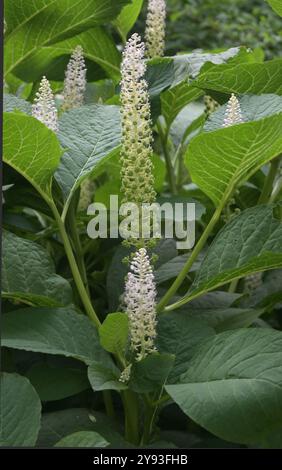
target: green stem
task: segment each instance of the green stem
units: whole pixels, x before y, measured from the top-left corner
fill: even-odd
[[[65,229],[64,223],[62,221],[59,213],[54,203],[49,206],[51,207],[56,221],[58,225],[59,230],[72,273],[73,277],[75,283],[85,310],[87,314],[96,326],[98,329],[101,324],[93,307],[84,285],[75,259],[69,239]]]
[[[273,187],[273,185],[279,165],[279,156],[271,161],[270,168],[268,174],[265,179],[264,185],[260,196],[258,202],[258,204],[265,204],[270,201],[269,200]]]
[[[157,126],[164,156],[165,158],[168,176],[171,193],[174,195],[178,193],[177,192],[175,177],[174,169],[172,164],[171,157],[169,153],[167,145],[168,137],[168,133],[164,131],[161,123],[158,119],[157,124]]]
[[[79,269],[84,286],[87,292],[88,296],[90,296],[86,269],[84,260],[84,256],[79,235],[77,228],[76,220],[75,213],[76,215],[75,205],[71,204],[68,213],[67,221],[74,247],[75,251],[77,264]]]
[[[230,293],[235,293],[239,282],[240,280],[240,278],[236,278],[238,279],[234,279],[230,284],[228,291]]]
[[[138,398],[136,394],[130,390],[124,390],[122,393],[122,397],[123,401],[125,416],[125,439],[129,442],[135,445],[139,445],[139,409]]]
[[[181,285],[185,279],[190,269],[204,246],[214,227],[218,221],[220,217],[223,207],[222,203],[215,211],[210,221],[198,242],[194,248],[191,255],[188,259],[186,263],[177,277],[174,282],[158,304],[157,309],[158,313],[162,311],[168,303],[171,298],[178,290]],[[178,302],[172,305],[174,306],[178,305]],[[172,306],[168,307],[171,311]]]

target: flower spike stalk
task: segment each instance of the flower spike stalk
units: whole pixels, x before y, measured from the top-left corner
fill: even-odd
[[[64,89],[63,93],[64,99],[62,106],[62,111],[66,111],[74,108],[82,106],[84,102],[84,95],[86,87],[86,70],[84,57],[83,53],[83,49],[81,46],[77,46],[72,54],[66,70],[64,84]]]
[[[155,202],[155,198],[153,170],[151,158],[152,152],[152,136],[148,87],[147,83],[144,79],[144,75],[146,70],[146,66],[144,57],[145,47],[138,34],[133,34],[126,44],[123,54],[123,59],[121,69],[122,74],[121,89],[121,115],[122,123],[121,176],[122,184],[121,189],[124,196],[123,202],[132,202],[138,204]]]
[[[228,102],[224,118],[223,127],[228,127],[236,124],[243,123],[243,119],[240,104],[237,98],[233,92]]]
[[[34,117],[43,123],[50,129],[55,132],[59,131],[58,130],[58,122],[57,111],[53,95],[50,84],[46,77],[44,75],[41,81],[38,92],[36,93],[36,97],[32,106],[32,116]]]
[[[148,58],[160,57],[164,55],[165,45],[165,36],[166,14],[166,4],[165,0],[149,0],[147,17],[146,24],[145,38],[146,42],[146,49]]]
[[[149,257],[145,248],[141,248],[136,253],[131,263],[130,268],[126,282],[124,299],[127,313],[129,318],[130,342],[132,351],[135,353],[136,360],[140,360],[156,350],[154,343],[156,336],[156,289],[153,271],[150,262]]]

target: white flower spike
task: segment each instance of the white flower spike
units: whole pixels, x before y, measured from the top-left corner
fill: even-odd
[[[58,122],[57,111],[53,95],[49,81],[48,81],[45,76],[41,80],[38,92],[36,93],[36,97],[32,106],[32,116],[34,117],[46,125],[50,129],[55,132],[59,131],[58,130]]]
[[[131,348],[136,353],[136,360],[140,360],[156,350],[154,343],[156,336],[156,289],[154,277],[149,257],[145,248],[141,248],[136,253],[131,263],[131,272],[128,273],[125,289],[125,298],[124,298],[126,309],[129,319],[129,325]]]
[[[84,97],[86,86],[86,70],[84,57],[83,53],[83,49],[81,46],[77,46],[72,54],[66,70],[64,85],[64,89],[63,93],[64,99],[62,106],[63,111],[82,106],[84,102]]]
[[[148,84],[143,78],[146,70],[146,66],[144,57],[145,47],[138,34],[133,34],[126,44],[123,54],[123,59],[121,69],[122,76],[121,87],[121,118],[122,122],[121,177],[122,183],[121,190],[124,196],[124,202],[132,202],[138,204],[155,202],[155,198],[153,168],[151,159],[152,151],[152,136],[148,88]]]
[[[147,55],[150,58],[159,57],[164,55],[165,45],[165,36],[166,14],[166,4],[165,0],[149,0],[145,35]]]
[[[224,119],[223,127],[227,127],[244,122],[243,119],[240,104],[237,98],[233,92],[229,101],[228,101]]]

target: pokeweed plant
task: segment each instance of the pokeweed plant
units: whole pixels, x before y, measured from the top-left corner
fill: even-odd
[[[4,170],[2,278],[3,317],[1,338],[3,350],[1,381],[1,446],[107,447],[150,446],[217,446],[281,447],[282,419],[282,341],[281,326],[282,234],[282,180],[280,156],[282,152],[282,59],[263,61],[262,55],[243,46],[217,52],[196,51],[169,57],[165,55],[165,1],[150,0],[144,33],[145,43],[132,30],[143,4],[142,0],[77,0],[71,9],[68,1],[36,1],[23,9],[20,1],[5,1],[5,23]],[[113,236],[107,225],[99,239],[89,237],[93,213],[103,204],[105,215],[112,216],[111,196],[120,196],[122,201],[139,205],[162,202],[195,204],[195,244],[191,250],[177,250],[176,239],[161,234],[153,243],[137,231],[129,244]],[[282,16],[280,4],[275,0],[268,0],[278,15]],[[57,23],[51,21],[56,12]]]

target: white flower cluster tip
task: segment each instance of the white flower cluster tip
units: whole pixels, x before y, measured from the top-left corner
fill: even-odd
[[[129,326],[131,347],[136,355],[136,360],[140,360],[156,350],[154,343],[156,336],[156,289],[154,277],[149,257],[145,248],[141,248],[136,253],[131,263],[131,272],[128,273],[125,289],[125,298],[124,298],[126,309],[129,319]]]
[[[63,93],[64,99],[62,106],[62,110],[65,111],[83,105],[84,100],[84,96],[86,85],[86,71],[83,49],[81,46],[77,46],[72,54],[66,70],[64,84],[64,89]]]
[[[34,117],[46,125],[50,129],[55,132],[59,131],[58,130],[58,122],[57,111],[53,95],[49,81],[48,81],[45,76],[41,80],[38,92],[36,93],[36,97],[32,106],[32,116]]]
[[[240,104],[237,98],[233,92],[227,104],[227,108],[226,109],[224,118],[223,127],[228,127],[236,124],[243,123],[243,119]]]
[[[165,0],[149,0],[145,34],[147,54],[149,58],[159,57],[164,55],[165,43],[165,35],[166,13],[166,4]]]
[[[146,66],[144,56],[145,50],[145,46],[138,34],[133,34],[126,44],[123,54],[123,59],[121,67],[122,78],[121,85],[121,118],[122,122],[121,177],[122,184],[121,189],[124,196],[124,202],[132,202],[138,204],[154,202],[155,198],[153,168],[151,159],[152,151],[152,136],[148,85],[144,77]]]

